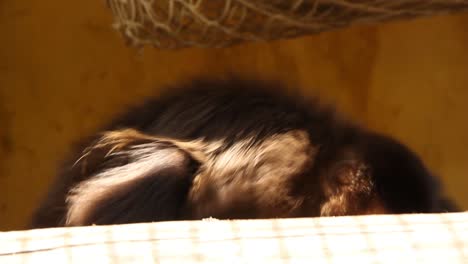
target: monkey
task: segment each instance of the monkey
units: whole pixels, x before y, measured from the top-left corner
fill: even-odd
[[[206,218],[227,219],[253,219],[342,216],[381,214],[432,213],[458,211],[457,207],[445,196],[441,182],[432,173],[417,154],[404,144],[390,136],[370,130],[346,117],[329,104],[321,103],[317,96],[306,97],[291,93],[280,82],[245,78],[201,78],[166,87],[163,92],[123,111],[95,133],[81,140],[66,158],[48,192],[33,213],[30,222],[30,228],[119,224],[166,221],[197,220]]]

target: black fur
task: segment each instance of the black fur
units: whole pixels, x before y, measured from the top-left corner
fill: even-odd
[[[173,220],[198,219],[210,216],[223,219],[346,215],[376,213],[422,213],[452,211],[456,210],[442,194],[437,179],[433,177],[416,154],[403,145],[389,137],[369,131],[338,116],[333,110],[320,105],[317,101],[287,94],[282,86],[273,82],[254,81],[230,79],[215,81],[196,81],[169,89],[163,94],[127,112],[104,129],[108,134],[99,133],[83,141],[63,168],[46,198],[33,215],[31,228],[71,225],[110,224]]]

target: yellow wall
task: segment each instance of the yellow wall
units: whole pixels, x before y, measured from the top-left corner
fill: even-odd
[[[141,54],[124,46],[122,39],[110,27],[112,17],[101,1],[89,0],[74,1],[2,0],[0,6],[0,231],[21,228],[32,208],[41,196],[54,173],[54,167],[73,140],[90,131],[122,107],[156,91],[161,85],[199,74],[214,75],[229,72],[280,78],[290,84],[311,88],[303,93],[318,93],[369,126],[391,134],[407,143],[422,155],[427,164],[444,179],[450,192],[464,207],[468,209],[468,193],[464,190],[468,177],[468,125],[466,116],[468,112],[468,30],[468,14],[397,22],[376,26],[360,26],[299,39],[260,44],[249,44],[221,50],[204,50],[162,51],[147,49]]]

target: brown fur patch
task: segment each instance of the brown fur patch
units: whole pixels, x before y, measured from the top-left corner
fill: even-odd
[[[372,202],[377,200],[374,184],[368,166],[358,159],[346,159],[336,163],[328,169],[324,177],[322,186],[325,199],[321,207],[321,216],[334,216],[353,215],[364,214],[368,211],[374,211],[369,207]]]
[[[258,217],[285,217],[292,214],[297,208],[301,206],[303,197],[293,197],[291,189],[294,178],[300,176],[307,166],[311,166],[316,151],[309,142],[307,133],[303,131],[292,131],[287,133],[274,135],[257,145],[249,139],[236,143],[203,167],[195,179],[189,195],[189,202],[195,218],[212,217],[223,218],[227,217],[231,218]]]

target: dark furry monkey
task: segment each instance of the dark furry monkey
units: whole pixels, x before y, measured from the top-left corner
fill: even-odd
[[[196,81],[178,87],[126,113],[100,133],[82,143],[68,164],[64,166],[46,198],[33,215],[31,228],[101,224],[114,224],[174,220],[189,220],[206,218],[231,219],[330,216],[388,213],[424,213],[450,211],[454,210],[443,197],[438,182],[415,154],[402,144],[386,136],[369,131],[341,118],[330,109],[320,106],[316,101],[286,94],[280,85],[273,82],[238,80]]]

